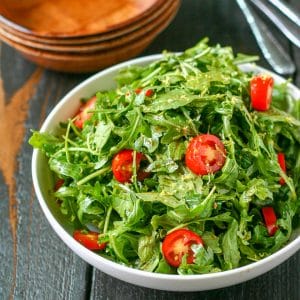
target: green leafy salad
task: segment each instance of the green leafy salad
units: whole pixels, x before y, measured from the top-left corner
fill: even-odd
[[[175,274],[202,274],[233,269],[262,259],[283,247],[289,240],[294,228],[299,227],[300,183],[300,102],[289,94],[287,82],[279,85],[274,83],[271,75],[247,73],[240,70],[239,64],[255,61],[257,57],[242,55],[234,55],[231,47],[210,46],[205,38],[195,46],[180,54],[164,52],[161,59],[143,67],[135,65],[124,69],[116,76],[117,88],[112,90],[98,91],[82,100],[81,107],[74,117],[57,126],[56,134],[34,131],[29,141],[32,146],[41,150],[48,158],[49,165],[56,182],[53,192],[59,209],[74,225],[74,239],[89,249],[106,258],[133,268],[152,272]]]

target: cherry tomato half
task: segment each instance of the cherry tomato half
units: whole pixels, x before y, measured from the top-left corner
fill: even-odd
[[[173,231],[167,235],[163,241],[162,246],[162,252],[166,260],[171,266],[175,267],[179,267],[182,261],[183,256],[187,254],[187,263],[191,265],[194,261],[194,253],[190,246],[197,244],[203,245],[203,242],[200,236],[194,232],[188,229],[179,229]]]
[[[286,168],[285,157],[284,153],[279,153],[277,154],[278,162],[283,172],[286,173]],[[281,177],[279,181],[280,184],[283,185],[285,184],[285,180]]]
[[[224,145],[220,139],[214,135],[208,134],[201,134],[191,139],[189,143],[186,151],[185,160],[187,167],[194,173],[198,175],[205,175],[209,173],[214,173],[221,169],[225,163],[226,157],[226,151]]]
[[[79,230],[75,230],[73,234],[74,239],[90,250],[101,250],[105,249],[106,245],[106,243],[100,243],[99,245],[98,241],[99,233],[91,231],[90,231],[86,233],[83,231]]]
[[[262,213],[264,218],[265,224],[267,228],[269,235],[272,236],[275,234],[278,229],[277,225],[276,227],[277,218],[274,210],[273,207],[268,206],[262,208]]]
[[[114,176],[116,180],[122,183],[129,182],[131,181],[131,178],[133,174],[133,155],[134,151],[130,149],[124,149],[117,153],[114,157],[112,161],[112,171]],[[145,172],[144,170],[140,169],[140,164],[142,160],[146,160],[144,155],[140,152],[136,152],[136,161],[137,179],[141,181],[142,180],[149,176],[149,173]]]
[[[272,94],[274,82],[273,78],[270,76],[265,74],[261,74],[256,76],[251,79],[250,86],[250,92],[251,102],[253,109],[260,111],[265,111],[269,109],[272,99]]]
[[[91,111],[95,108],[95,105],[97,98],[96,96],[91,97],[86,103],[81,106],[75,117],[74,124],[77,128],[82,129],[83,127],[84,122],[91,118],[93,114]]]

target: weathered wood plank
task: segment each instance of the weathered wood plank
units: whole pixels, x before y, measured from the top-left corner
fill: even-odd
[[[262,299],[282,300],[283,299],[300,299],[300,269],[296,267],[300,265],[300,251],[285,263],[271,271],[257,278],[241,284],[222,289],[199,292],[172,292],[149,289],[132,285],[111,277],[97,270],[94,273],[94,285],[90,299],[96,299],[100,300],[108,299],[137,300],[141,299],[146,300],[153,300],[151,299],[164,300],[168,299],[177,300],[194,300],[198,299],[205,300],[226,299],[235,300]]]
[[[89,285],[89,273],[90,267],[69,250],[49,226],[40,208],[32,187],[31,172],[31,158],[32,150],[27,141],[30,135],[30,128],[38,129],[41,122],[60,98],[72,87],[82,80],[83,76],[67,76],[44,71],[30,64],[8,47],[3,46],[1,55],[6,58],[1,57],[1,73],[2,81],[7,83],[1,86],[1,116],[6,118],[0,125],[3,138],[7,143],[4,149],[9,152],[1,151],[1,161],[0,194],[1,218],[0,267],[0,299],[81,299],[85,297],[87,284]],[[15,58],[15,64],[22,70],[30,66],[30,72],[19,72],[11,66],[10,55]]]
[[[209,37],[211,44],[219,43],[223,46],[232,46],[235,53],[241,52],[251,55],[260,55],[259,65],[266,67],[270,67],[269,66],[258,47],[250,29],[238,7],[235,1],[225,0],[220,1],[216,0],[204,0],[198,1],[188,0],[184,0],[178,13],[174,20],[168,28],[156,38],[154,42],[141,55],[146,55],[155,53],[159,53],[164,49],[175,51],[181,51],[192,46],[204,37]],[[283,40],[284,47],[289,45]]]

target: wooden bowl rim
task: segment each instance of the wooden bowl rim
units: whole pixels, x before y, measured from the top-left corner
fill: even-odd
[[[158,26],[171,16],[177,9],[180,0],[167,0],[166,3],[171,2],[171,4],[163,6],[163,11],[158,14],[156,18],[149,23],[144,26],[139,28],[132,32],[124,35],[118,38],[112,39],[107,41],[103,41],[85,44],[63,45],[47,44],[35,42],[28,40],[23,39],[7,31],[2,27],[0,25],[0,31],[1,35],[6,37],[11,40],[19,44],[30,47],[36,49],[44,50],[48,51],[80,53],[87,52],[94,52],[100,50],[105,50],[105,49],[118,47],[131,41],[133,41],[147,33]]]
[[[60,53],[52,51],[39,50],[22,45],[8,39],[0,34],[0,37],[8,44],[17,50],[24,54],[30,55],[34,57],[40,57],[40,58],[65,62],[75,62],[92,61],[95,59],[99,59],[99,57],[107,57],[122,53],[127,54],[131,51],[129,50],[136,48],[145,43],[150,42],[163,30],[168,26],[177,13],[179,6],[173,12],[168,19],[167,19],[155,29],[148,33],[142,38],[137,39],[136,41],[125,44],[123,46],[110,49],[108,48],[103,51],[99,51],[92,53],[71,54],[62,52]]]
[[[25,27],[20,24],[16,23],[5,16],[0,14],[0,23],[19,32],[21,32],[29,36],[52,38],[66,38],[85,37],[89,36],[109,33],[113,31],[124,29],[131,25],[133,23],[144,19],[149,17],[155,10],[159,9],[162,4],[165,0],[143,0],[143,2],[150,1],[148,8],[144,8],[140,13],[130,17],[128,19],[118,22],[120,23],[113,24],[104,29],[104,28],[99,29],[92,32],[81,32],[83,31],[70,33],[56,32],[58,33],[52,32],[46,32],[38,31],[38,29],[30,29]],[[5,5],[3,1],[2,5]],[[9,3],[9,1],[6,2]],[[102,26],[105,27],[105,25]]]

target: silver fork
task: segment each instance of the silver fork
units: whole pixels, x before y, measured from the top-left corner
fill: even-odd
[[[300,13],[295,11],[294,8],[290,7],[289,4],[286,3],[281,0],[267,0],[271,3],[276,7],[287,17],[292,21],[298,26],[300,26]]]
[[[264,23],[256,14],[247,4],[244,0],[236,0],[248,23],[261,50],[264,56],[269,63],[276,72],[283,75],[289,75],[295,72],[296,67],[290,57],[286,52],[281,46],[279,41],[275,38]]]
[[[271,6],[266,3],[266,1],[258,0],[251,0],[252,3],[265,14],[282,33],[295,45],[300,48],[300,25],[297,25],[299,19],[295,11],[293,12],[288,6],[284,4],[280,1],[269,0],[273,5]],[[284,10],[284,14],[280,11]],[[281,8],[279,11],[279,7]]]

